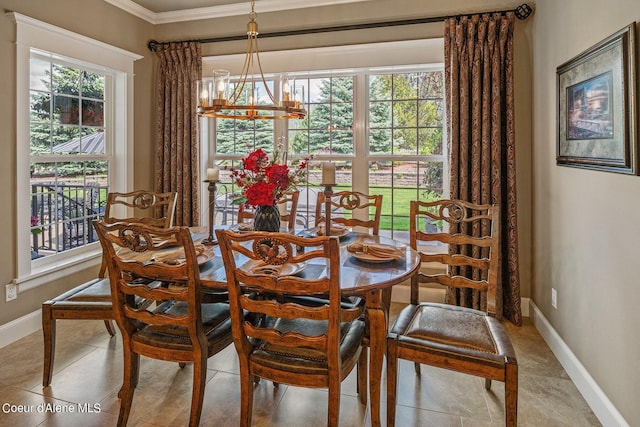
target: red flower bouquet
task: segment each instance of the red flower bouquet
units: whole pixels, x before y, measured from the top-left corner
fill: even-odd
[[[287,165],[284,159],[281,164],[279,152],[275,152],[272,160],[261,148],[249,153],[246,158],[242,159],[242,169],[231,168],[232,178],[237,186],[243,191],[234,198],[234,204],[245,204],[253,207],[264,206],[275,206],[285,193],[295,190],[300,182],[305,178],[307,165],[309,158]]]

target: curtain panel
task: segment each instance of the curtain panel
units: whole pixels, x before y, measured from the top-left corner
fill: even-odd
[[[199,207],[199,195],[200,183],[199,164],[200,152],[198,136],[198,124],[196,112],[195,85],[202,73],[201,43],[194,41],[163,44],[157,47],[156,51],[159,56],[159,65],[157,74],[156,141],[155,189],[159,192],[178,192],[174,225],[191,226],[198,225],[200,216]]]
[[[445,20],[445,76],[448,142],[450,157],[450,177],[451,198],[457,198],[480,204],[496,204],[500,206],[501,215],[501,284],[499,291],[497,314],[499,318],[505,317],[518,326],[522,324],[517,239],[513,67],[513,42],[514,12],[455,17]],[[446,298],[448,303],[481,309],[486,306],[486,297],[481,297],[479,293],[458,290],[450,288]]]

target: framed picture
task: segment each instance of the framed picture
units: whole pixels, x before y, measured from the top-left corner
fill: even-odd
[[[557,68],[558,109],[557,154],[556,160],[558,165],[595,169],[630,174],[638,174],[636,108],[636,75],[635,22],[626,27]]]

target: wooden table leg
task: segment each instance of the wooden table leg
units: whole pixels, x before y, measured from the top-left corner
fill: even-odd
[[[382,292],[378,290],[368,293],[366,299],[367,312],[369,323],[370,356],[369,377],[369,391],[372,427],[376,427],[380,426],[380,405],[381,383],[382,367],[385,353],[387,326],[387,318],[382,299]]]

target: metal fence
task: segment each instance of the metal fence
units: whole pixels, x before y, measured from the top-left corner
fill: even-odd
[[[103,217],[109,187],[90,183],[85,185],[42,182],[31,185],[31,208],[32,258],[37,258],[48,254],[65,251],[97,241],[97,237],[92,225],[92,221]]]

